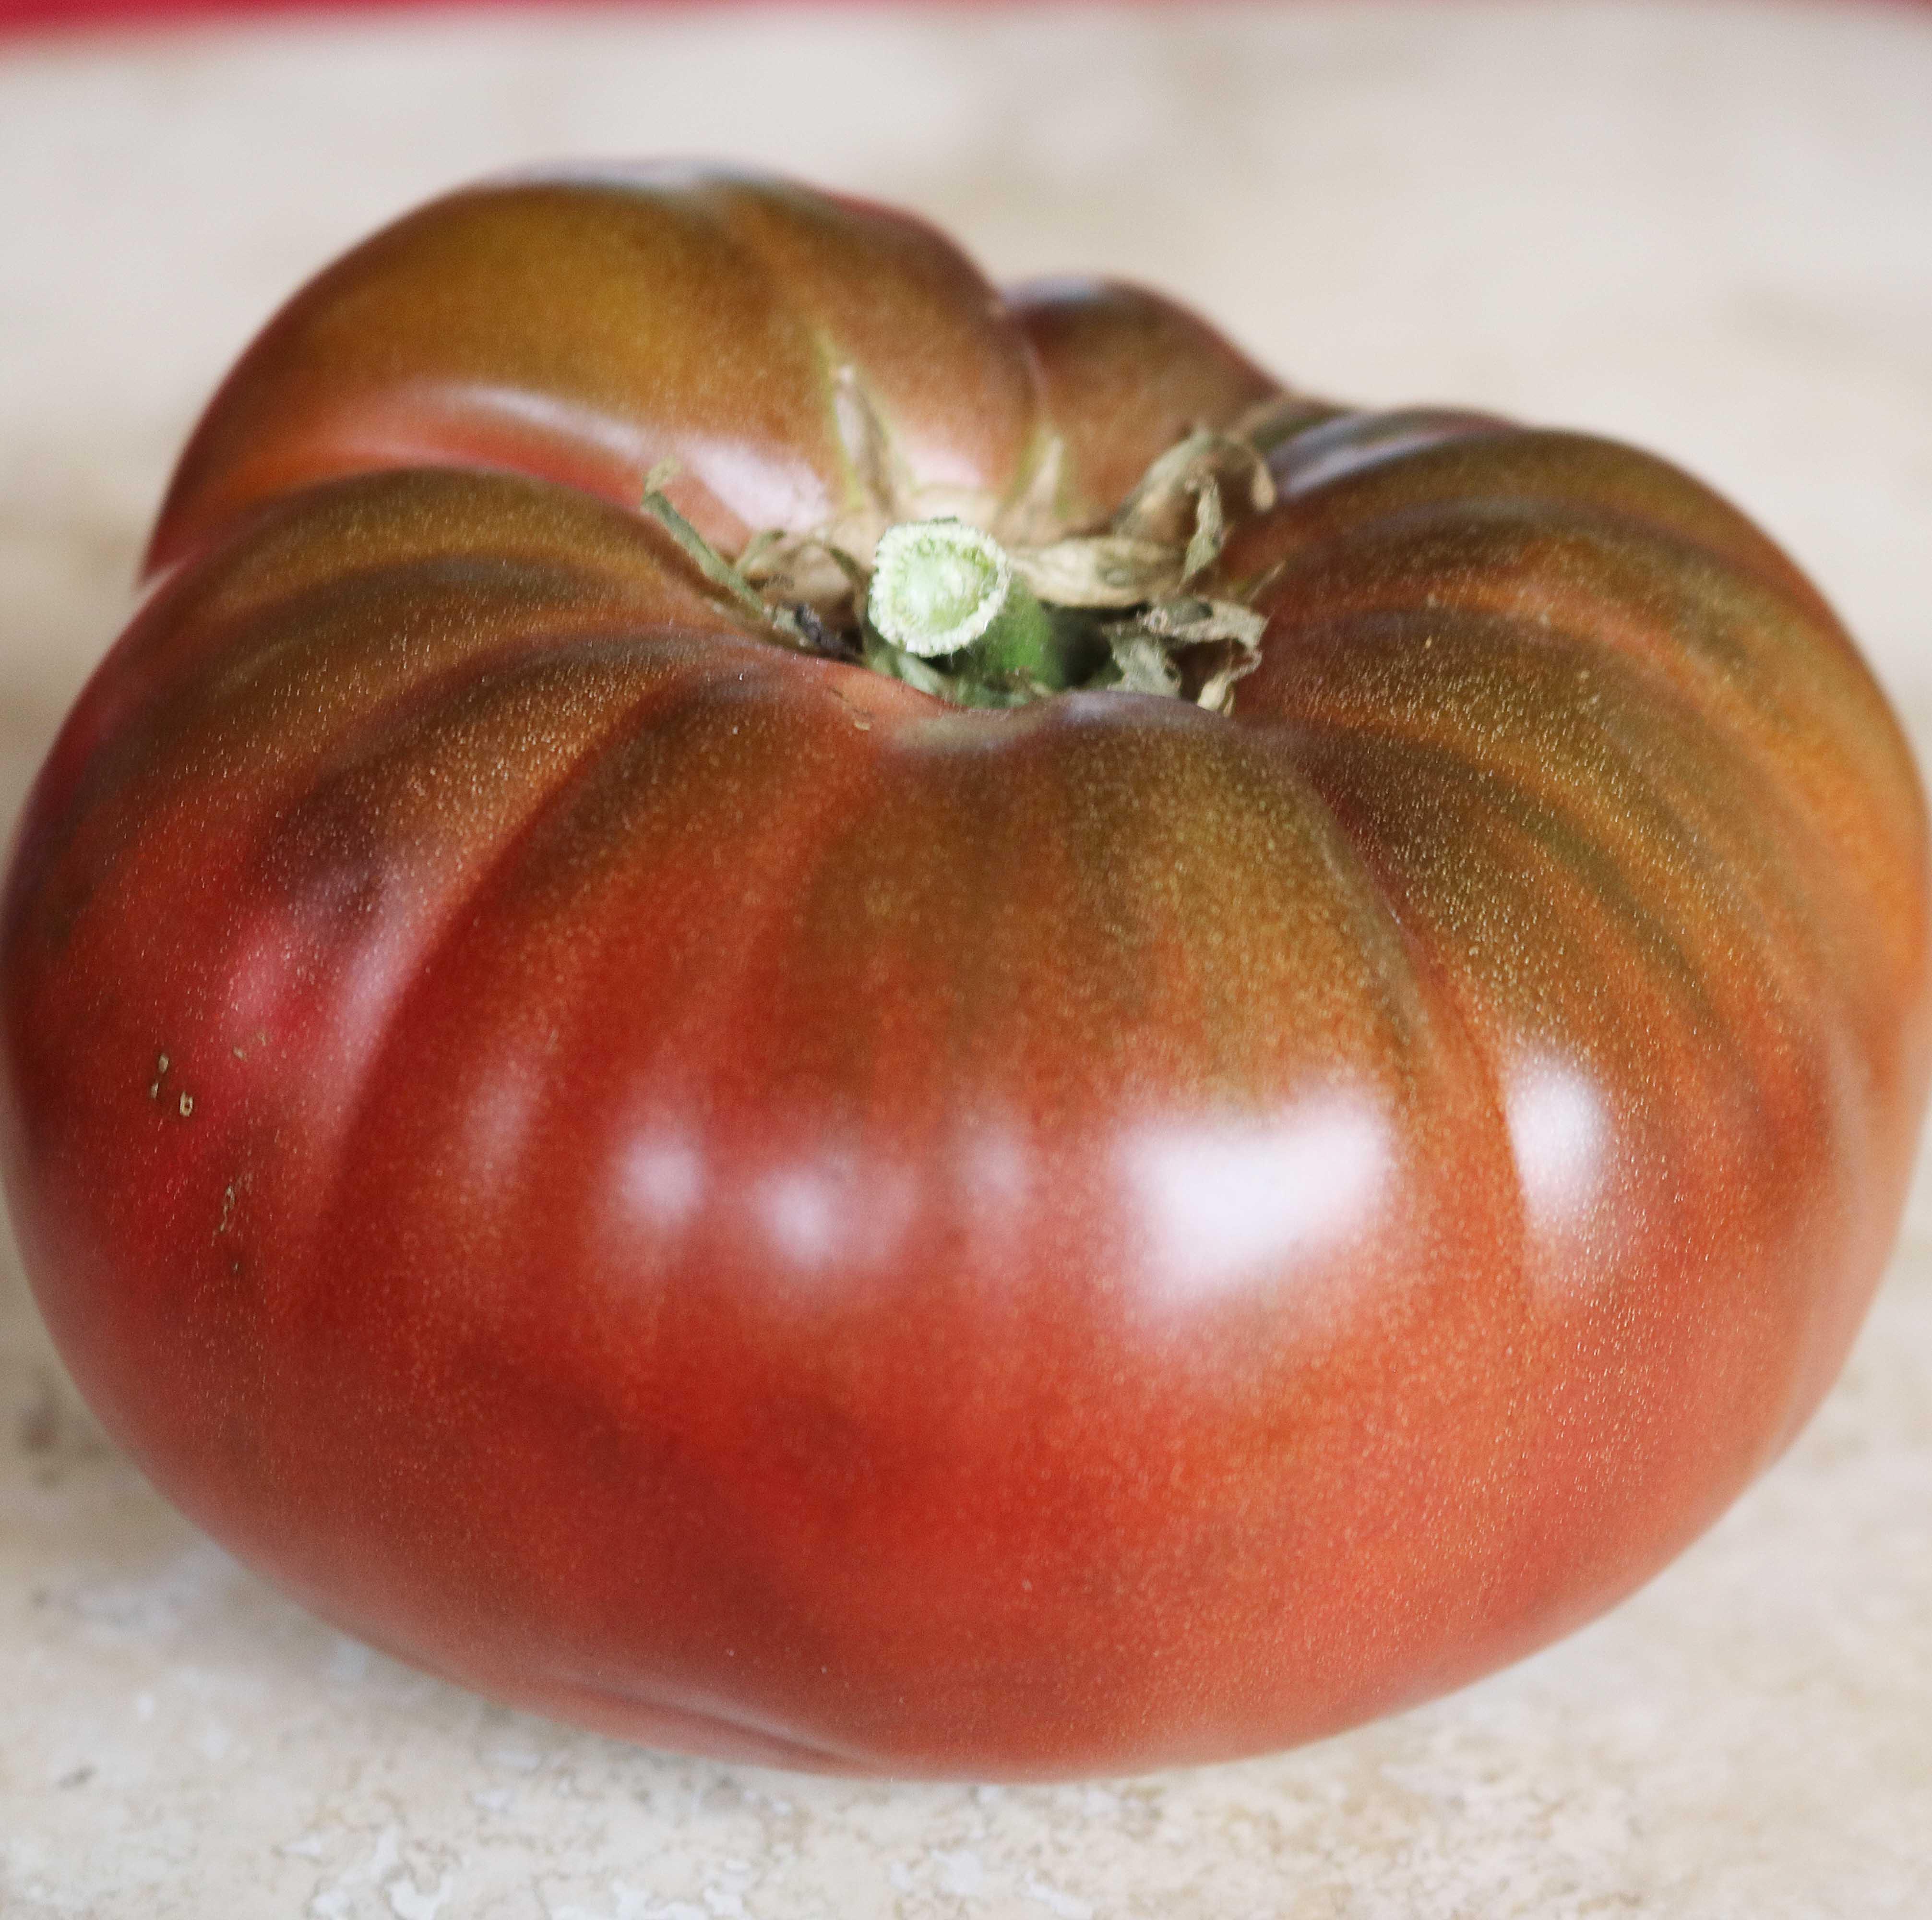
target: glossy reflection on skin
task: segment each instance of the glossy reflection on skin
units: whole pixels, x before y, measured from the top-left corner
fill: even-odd
[[[1604,1093],[1592,1073],[1574,1061],[1544,1056],[1525,1062],[1510,1077],[1506,1096],[1509,1131],[1522,1195],[1526,1220],[1533,1231],[1550,1231],[1580,1224],[1602,1190],[1615,1137]]]
[[[1118,1152],[1126,1206],[1138,1213],[1153,1247],[1148,1266],[1172,1289],[1178,1304],[1250,1283],[1278,1284],[1300,1257],[1342,1243],[1384,1203],[1394,1153],[1389,1126],[1370,1100],[1339,1092],[1308,1095],[1277,1116],[1160,1122],[1129,1133]]]
[[[668,1128],[626,1142],[622,1153],[622,1186],[646,1230],[674,1233],[691,1218],[704,1200],[706,1177],[705,1162],[700,1145]]]

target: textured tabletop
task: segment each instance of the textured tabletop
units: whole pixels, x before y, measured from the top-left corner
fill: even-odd
[[[526,159],[668,151],[738,155],[917,208],[958,233],[997,275],[1096,268],[1180,289],[1289,379],[1360,401],[1456,400],[1646,443],[1714,481],[1784,540],[1840,606],[1926,749],[1932,723],[1932,13],[1850,5],[1357,5],[1108,9],[508,15],[0,48],[0,810],[10,819],[64,708],[126,614],[133,559],[172,453],[202,396],[280,294],[362,231],[440,186]],[[1042,1789],[840,1783],[652,1756],[491,1706],[371,1653],[306,1617],[199,1537],[100,1437],[56,1360],[10,1253],[0,1269],[0,1913],[8,1920],[277,1915],[368,1920],[1548,1920],[1628,1913],[1702,1920],[1846,1920],[1932,1914],[1932,1193],[1922,1176],[1899,1254],[1844,1378],[1796,1449],[1675,1568],[1606,1619],[1517,1669],[1402,1718],[1287,1756],[1183,1774]]]

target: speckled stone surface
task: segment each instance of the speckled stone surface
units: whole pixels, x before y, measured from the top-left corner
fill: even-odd
[[[961,234],[996,273],[1098,267],[1182,289],[1291,378],[1364,400],[1454,398],[1651,443],[1714,480],[1782,536],[1846,612],[1922,744],[1932,733],[1932,12],[1844,5],[1358,5],[1135,11],[513,16],[0,49],[0,807],[9,818],[64,708],[126,613],[132,560],[175,445],[220,369],[282,292],[361,231],[425,194],[482,170],[562,153],[734,153],[920,207]],[[1549,1920],[1628,1913],[1705,1920],[1932,1915],[1932,1186],[1922,1177],[1898,1257],[1844,1380],[1795,1450],[1689,1556],[1615,1615],[1532,1661],[1447,1701],[1298,1754],[1186,1774],[1040,1789],[839,1783],[655,1756],[494,1708],[370,1653],[310,1620],[198,1537],[102,1438],[64,1378],[11,1256],[0,1269],[0,1912],[10,1920],[305,1915],[322,1920]]]

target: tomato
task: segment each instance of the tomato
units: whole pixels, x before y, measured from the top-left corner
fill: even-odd
[[[1288,394],[1202,321],[1150,293],[1074,281],[994,292],[948,242],[910,218],[760,179],[650,168],[500,182],[448,197],[379,234],[298,293],[238,365],[188,446],[153,539],[154,587],[59,735],[22,823],[0,929],[6,1175],[43,1310],[89,1401],[164,1492],[245,1560],[350,1631],[496,1697],[662,1746],[838,1770],[1035,1777],[1203,1760],[1301,1741],[1457,1685],[1582,1622],[1659,1569],[1780,1450],[1833,1379],[1882,1266],[1900,1211],[1928,1075],[1926,819],[1900,731],[1829,609],[1773,544],[1695,481],[1631,449],[1465,413],[1352,412]],[[1146,693],[1090,606],[1063,691],[1012,669],[980,705],[822,611],[905,520],[976,526],[1018,556],[1133,554],[1226,626],[1213,699],[1164,640]],[[1190,431],[1224,469],[1123,501]],[[756,584],[770,554],[834,581],[831,601]]]

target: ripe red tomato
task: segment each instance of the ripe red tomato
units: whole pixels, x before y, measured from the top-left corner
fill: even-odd
[[[7,1177],[39,1299],[84,1391],[164,1491],[248,1561],[354,1633],[493,1695],[656,1744],[843,1770],[1024,1776],[1143,1768],[1302,1741],[1461,1683],[1580,1623],[1661,1567],[1790,1440],[1838,1369],[1894,1231],[1928,1072],[1926,825],[1900,730],[1815,590],[1742,518],[1681,473],[1626,447],[1463,415],[1350,413],[1289,397],[1202,322],[1151,294],[1078,282],[994,292],[945,240],[909,218],[764,181],[649,170],[486,185],[382,232],[300,293],[239,363],[190,444],[154,539],[157,584],[68,720],[27,809],[0,927]],[[1032,550],[1102,525],[1165,449],[1202,426],[1266,453],[1268,476],[1168,491],[1169,593],[1264,617],[1258,666],[1214,704],[1162,653],[1183,698],[1106,690],[1106,634],[1068,690],[980,709],[868,668],[812,608],[766,617],[691,537],[834,578],[813,534],[862,566],[885,520],[957,516]]]

